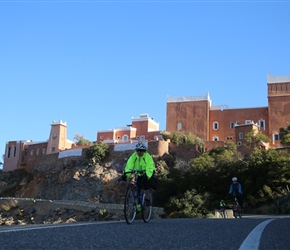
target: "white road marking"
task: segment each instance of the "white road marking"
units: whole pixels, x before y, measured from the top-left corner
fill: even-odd
[[[261,223],[253,229],[247,237],[243,242],[240,247],[239,250],[250,250],[248,249],[254,250],[258,250],[259,248],[260,240],[262,233],[264,229],[270,222],[274,220],[275,219],[269,219]]]
[[[55,228],[68,227],[82,226],[87,225],[106,224],[115,223],[119,223],[123,221],[105,221],[103,222],[97,222],[79,223],[61,224],[63,223],[57,224],[38,225],[34,226],[27,226],[21,227],[21,226],[13,228],[0,230],[0,234],[3,233],[12,232],[23,231],[38,230]]]

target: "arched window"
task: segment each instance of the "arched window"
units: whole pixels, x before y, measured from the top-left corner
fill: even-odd
[[[180,122],[178,122],[177,127],[178,132],[179,131],[182,130],[182,123]]]
[[[239,139],[243,139],[243,132],[240,132],[239,135]]]
[[[258,121],[259,128],[260,130],[263,129],[265,130],[265,120],[261,119]]]
[[[213,121],[213,128],[214,130],[218,130],[219,126],[219,124],[216,120],[214,123]]]

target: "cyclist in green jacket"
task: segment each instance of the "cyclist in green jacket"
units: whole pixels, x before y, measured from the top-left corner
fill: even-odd
[[[226,205],[223,199],[222,201],[221,199],[220,204],[220,209],[225,209],[226,207]]]
[[[220,206],[220,211],[221,213],[223,218],[226,218],[225,213],[226,205],[223,199],[222,201],[221,199],[220,203],[219,208]]]
[[[146,200],[146,195],[148,198],[150,186],[150,181],[155,171],[155,167],[153,158],[152,157],[147,151],[147,149],[145,145],[141,142],[140,142],[136,145],[135,150],[135,152],[130,156],[128,160],[125,168],[125,172],[129,171],[133,169],[139,170],[143,170],[144,171],[144,175],[139,175],[137,184],[139,189],[143,189],[145,193],[145,202]],[[123,177],[125,178],[130,177],[130,174],[126,174],[128,175]]]

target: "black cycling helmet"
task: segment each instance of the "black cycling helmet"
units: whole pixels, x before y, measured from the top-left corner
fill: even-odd
[[[145,145],[141,142],[140,142],[138,143],[137,144],[135,150],[138,151],[144,151],[144,153],[147,149]]]

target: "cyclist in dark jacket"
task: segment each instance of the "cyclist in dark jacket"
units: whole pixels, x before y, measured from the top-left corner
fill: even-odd
[[[238,181],[237,177],[233,177],[232,180],[233,183],[230,185],[229,194],[233,195],[234,197],[236,196],[241,207],[242,208],[243,208],[242,195],[243,195],[242,188],[241,184]]]

